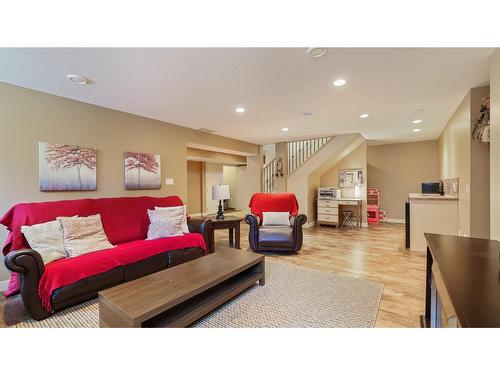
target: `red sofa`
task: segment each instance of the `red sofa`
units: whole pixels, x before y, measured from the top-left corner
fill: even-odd
[[[162,270],[202,256],[214,249],[208,249],[210,225],[210,221],[203,219],[188,219],[188,225],[191,233],[182,236],[147,241],[146,239],[149,223],[147,209],[184,205],[178,196],[160,197],[135,197],[88,199],[71,200],[35,203],[21,203],[14,206],[0,219],[0,223],[8,228],[9,234],[3,248],[6,267],[14,273],[9,288],[11,294],[17,281],[25,308],[32,317],[38,320],[44,319],[54,312],[96,297],[100,290]],[[30,248],[20,230],[22,225],[32,225],[53,220],[60,216],[90,216],[98,213],[101,215],[104,229],[110,242],[117,247],[70,258],[60,259],[44,265],[39,254]]]

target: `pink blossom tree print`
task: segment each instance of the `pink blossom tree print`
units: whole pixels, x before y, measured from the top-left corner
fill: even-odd
[[[161,187],[160,164],[160,155],[155,155],[146,153],[130,152],[125,152],[125,185],[127,190],[146,189],[158,189]]]
[[[97,150],[93,148],[42,142],[39,143],[39,169],[40,191],[88,190],[96,190],[96,180]]]

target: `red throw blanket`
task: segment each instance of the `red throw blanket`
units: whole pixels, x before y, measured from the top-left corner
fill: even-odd
[[[298,202],[294,193],[282,193],[278,194],[264,193],[254,193],[250,201],[249,206],[252,213],[258,216],[262,222],[263,218],[262,213],[265,212],[289,212],[291,216],[296,216],[298,213]]]
[[[165,238],[156,240],[139,240],[121,244],[114,248],[85,254],[74,258],[65,258],[49,263],[45,267],[45,271],[39,283],[38,293],[42,301],[42,306],[52,312],[51,303],[51,297],[54,290],[69,285],[86,278],[106,272],[116,267],[134,263],[164,252],[174,250],[193,247],[200,247],[206,251],[205,243],[202,235],[198,233],[190,233],[182,236]]]
[[[146,238],[149,225],[149,218],[147,214],[147,209],[152,209],[156,206],[163,207],[184,205],[179,196],[168,196],[166,197],[127,197],[65,200],[59,201],[24,203],[19,203],[10,208],[0,219],[0,224],[7,228],[8,234],[2,250],[5,256],[11,251],[29,247],[21,231],[21,226],[38,224],[54,220],[59,216],[87,216],[100,213],[106,235],[112,244],[119,244]],[[12,273],[8,288],[5,293],[6,297],[19,292],[19,282],[17,273]]]

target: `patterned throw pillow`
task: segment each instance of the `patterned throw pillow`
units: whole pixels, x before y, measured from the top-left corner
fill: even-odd
[[[162,238],[178,236],[182,236],[184,234],[182,228],[182,218],[180,215],[174,216],[168,211],[160,210],[148,210],[148,215],[150,219],[150,224],[148,229],[148,233],[147,240],[152,240]]]
[[[70,257],[75,257],[84,254],[100,250],[108,249],[114,247],[108,240],[103,228],[100,214],[84,217],[58,217],[57,219],[61,225],[61,229],[63,233],[63,240],[64,248],[68,253]]]
[[[189,228],[187,224],[187,212],[185,204],[184,206],[161,207],[156,207],[155,205],[155,210],[160,211],[168,211],[168,212],[171,216],[172,217],[182,217],[182,227],[183,233],[190,233]]]

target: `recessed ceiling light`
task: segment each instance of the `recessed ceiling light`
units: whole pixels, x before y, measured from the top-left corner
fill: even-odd
[[[283,128],[281,130],[284,132],[286,132],[290,129],[286,128]]]
[[[422,120],[421,119],[417,119],[412,121],[414,122],[412,123],[417,124],[422,123]]]
[[[338,79],[333,82],[334,86],[341,87],[339,86],[344,86],[346,84],[346,80],[344,79]]]
[[[68,74],[67,77],[68,80],[72,82],[77,84],[84,85],[88,84],[91,81],[87,78],[79,75],[72,74]]]
[[[327,51],[327,49],[323,47],[310,47],[312,48],[308,48],[306,52],[309,57],[317,58],[325,55]]]
[[[411,130],[416,133],[421,131],[421,129],[419,128],[414,128],[416,129]]]
[[[369,117],[369,114],[365,113],[363,114],[362,115],[361,113],[360,118],[364,119]]]
[[[245,108],[241,107],[238,107],[234,110],[238,113],[243,113],[245,112]]]
[[[313,116],[313,113],[310,111],[304,111],[303,114],[304,117],[309,117]]]

